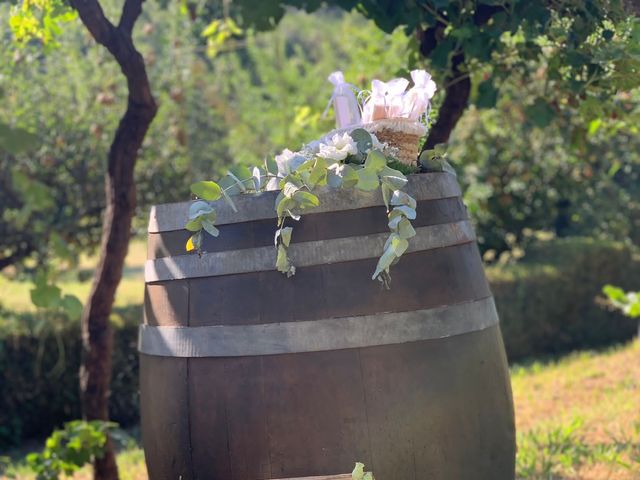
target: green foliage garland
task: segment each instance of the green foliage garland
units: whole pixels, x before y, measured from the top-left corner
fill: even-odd
[[[408,248],[408,240],[416,234],[411,222],[416,216],[416,200],[402,190],[408,180],[403,173],[389,166],[394,159],[383,154],[383,147],[375,136],[363,129],[356,129],[349,133],[337,134],[323,142],[313,142],[298,152],[285,151],[273,161],[266,161],[264,168],[237,166],[218,182],[204,181],[191,184],[191,191],[198,199],[189,208],[189,220],[184,228],[194,233],[187,242],[186,249],[201,252],[203,231],[215,237],[220,233],[215,226],[216,214],[214,202],[223,197],[236,212],[232,196],[244,193],[257,193],[277,186],[280,190],[275,202],[277,217],[277,228],[274,242],[277,249],[276,269],[288,276],[295,275],[295,266],[291,263],[288,252],[294,227],[284,225],[288,219],[298,221],[302,210],[319,206],[318,190],[323,187],[348,189],[353,188],[366,192],[380,189],[387,211],[390,233],[372,278],[379,280],[388,288],[390,278],[389,269]]]

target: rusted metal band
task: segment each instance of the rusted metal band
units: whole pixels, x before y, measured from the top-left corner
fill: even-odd
[[[240,195],[232,199],[237,208],[237,213],[222,199],[214,203],[217,213],[216,224],[221,225],[276,218],[275,203],[278,191],[271,191],[258,194]],[[327,187],[319,192],[320,206],[304,210],[305,214],[365,208],[384,204],[380,191],[370,192],[364,192],[352,189],[331,189]],[[408,176],[409,181],[404,190],[418,201],[457,197],[461,196],[461,191],[456,179],[453,175],[446,173],[431,173]],[[183,230],[188,220],[188,210],[191,202],[156,205],[151,208],[148,232],[155,233],[168,231]]]
[[[393,344],[448,337],[488,328],[499,322],[492,296],[479,300],[424,310],[307,321],[251,325],[188,327],[157,327],[141,325],[138,348],[141,353],[156,356],[192,358],[201,357],[231,357],[282,354],[334,350]]]
[[[185,255],[147,260],[145,267],[145,279],[147,283],[161,281],[275,270],[276,251],[273,246],[220,252],[206,253],[201,256],[195,255]],[[351,261],[377,257],[381,255],[389,233],[351,237],[292,244],[289,248],[289,255],[294,265],[301,267]],[[475,234],[469,220],[447,224],[416,228],[416,236],[410,239],[407,252],[414,252],[469,243],[475,240]]]

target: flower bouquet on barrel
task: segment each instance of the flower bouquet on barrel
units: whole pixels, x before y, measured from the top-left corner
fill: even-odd
[[[293,233],[292,221],[298,221],[303,210],[321,207],[318,194],[331,189],[351,189],[367,192],[380,191],[387,210],[389,234],[372,277],[381,281],[385,286],[389,285],[391,267],[409,247],[409,241],[416,233],[411,223],[416,217],[416,200],[403,190],[409,181],[404,174],[416,171],[420,139],[426,135],[430,101],[436,90],[436,85],[425,70],[413,70],[411,74],[413,85],[407,79],[397,78],[387,82],[374,79],[370,91],[359,91],[345,80],[341,71],[333,72],[327,79],[335,86],[328,108],[333,104],[337,128],[319,139],[311,142],[296,151],[286,149],[273,159],[268,159],[262,167],[234,166],[220,181],[202,181],[192,184],[191,191],[198,198],[189,208],[189,218],[185,228],[193,233],[187,241],[186,250],[203,252],[203,235],[209,234],[217,238],[219,231],[216,227],[216,201],[223,199],[237,212],[232,196],[280,189],[274,207],[278,217],[274,240],[277,253],[275,262],[277,270],[289,276],[295,275],[295,267],[288,253]]]

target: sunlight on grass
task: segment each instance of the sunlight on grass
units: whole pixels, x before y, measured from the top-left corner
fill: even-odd
[[[640,342],[636,341],[624,346],[616,347],[603,352],[580,352],[546,364],[539,362],[525,366],[512,367],[512,378],[519,446],[518,469],[520,477],[535,480],[564,479],[597,480],[631,480],[640,478]]]
[[[117,291],[115,305],[119,307],[131,305],[138,305],[142,303],[144,292],[144,266],[146,258],[146,242],[136,239],[131,242],[122,279]],[[32,283],[10,279],[0,273],[0,289],[3,293],[1,303],[4,308],[18,312],[36,311],[30,300],[30,291],[33,287]],[[93,270],[97,262],[97,257],[82,257],[80,261],[80,271],[84,281],[80,281],[77,277],[60,280],[58,284],[64,294],[74,294],[83,302],[90,293]]]

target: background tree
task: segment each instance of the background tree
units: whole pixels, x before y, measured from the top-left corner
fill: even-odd
[[[131,226],[136,204],[136,191],[134,179],[134,169],[139,150],[149,127],[156,114],[157,106],[152,94],[143,57],[136,49],[132,39],[133,28],[142,11],[142,0],[125,0],[118,23],[114,24],[107,18],[98,0],[71,0],[70,4],[97,43],[106,48],[117,62],[127,82],[128,97],[126,110],[118,125],[109,151],[104,185],[105,189],[106,205],[103,218],[100,257],[94,276],[91,292],[82,314],[83,357],[80,375],[83,417],[87,420],[108,420],[108,400],[111,368],[112,335],[109,319],[117,287],[121,278],[131,232]],[[60,17],[70,15],[66,11],[61,15],[55,10],[63,7],[59,2],[54,1],[31,7],[40,9],[43,17],[42,28],[35,27],[42,41],[46,43],[56,31]],[[118,472],[111,440],[107,440],[105,454],[94,460],[94,478],[101,480],[118,479]],[[29,10],[30,4],[26,4],[21,13],[12,18],[12,25],[18,37],[27,36],[34,27],[30,19],[35,17],[33,10]]]

